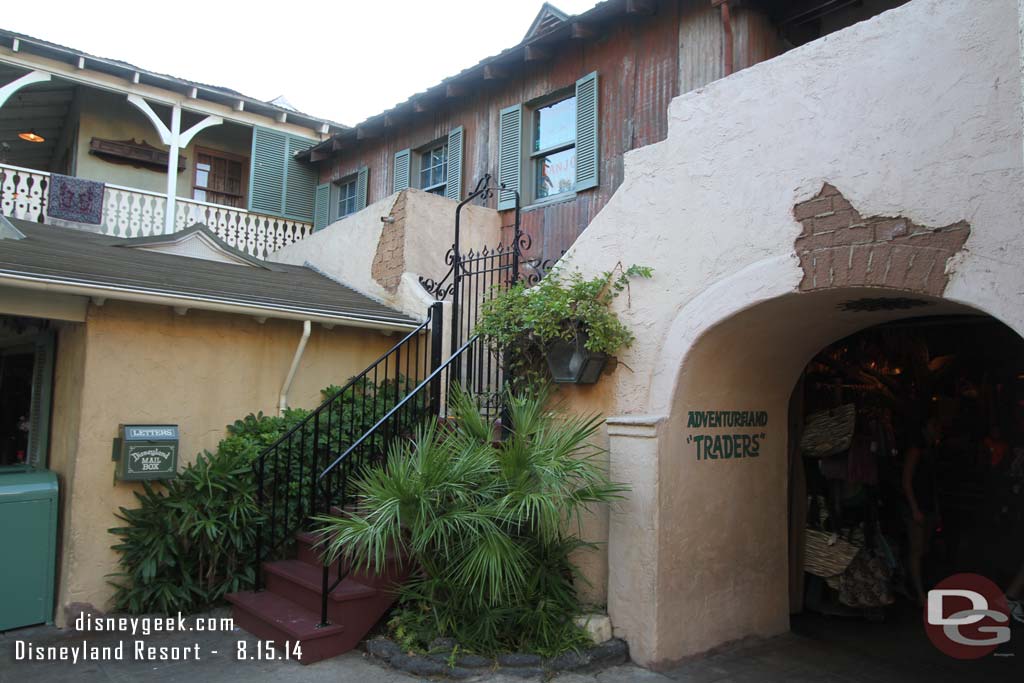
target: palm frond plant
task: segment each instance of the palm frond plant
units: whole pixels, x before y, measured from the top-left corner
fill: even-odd
[[[357,505],[342,516],[322,516],[321,543],[331,560],[342,556],[353,568],[382,572],[390,555],[404,557],[414,571],[400,592],[400,607],[392,625],[407,646],[424,647],[433,637],[454,637],[462,646],[484,654],[525,649],[549,655],[585,643],[585,636],[572,622],[581,609],[575,585],[580,579],[569,556],[580,548],[593,547],[577,536],[582,514],[590,507],[619,499],[626,488],[609,480],[600,461],[604,451],[591,444],[601,422],[600,418],[560,414],[547,408],[548,392],[508,397],[512,428],[506,440],[493,444],[494,426],[481,417],[471,397],[455,388],[451,396],[455,418],[453,426],[422,428],[412,441],[394,445],[386,464],[367,470],[356,484]]]

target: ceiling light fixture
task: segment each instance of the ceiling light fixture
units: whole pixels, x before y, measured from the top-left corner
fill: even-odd
[[[34,129],[31,129],[28,131],[18,133],[18,137],[23,140],[34,143],[40,143],[45,142],[45,138],[34,131]]]

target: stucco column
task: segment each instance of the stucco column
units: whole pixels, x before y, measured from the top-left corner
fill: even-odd
[[[659,486],[658,465],[659,433],[666,420],[663,416],[619,416],[606,419],[609,438],[609,469],[612,480],[630,485],[630,490],[623,500],[611,509],[608,550],[609,560],[608,609],[617,636],[628,641],[632,658],[641,665],[653,664],[656,658],[658,526]]]

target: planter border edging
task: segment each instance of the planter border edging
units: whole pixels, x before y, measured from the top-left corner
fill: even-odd
[[[456,644],[449,639],[439,639],[431,649],[436,651],[425,654],[403,652],[396,642],[383,636],[379,636],[365,642],[366,650],[371,657],[396,669],[418,676],[444,676],[455,680],[501,673],[524,678],[538,677],[570,671],[586,672],[599,670],[629,662],[628,645],[624,640],[614,638],[579,651],[570,650],[555,657],[546,659],[531,653],[516,653],[504,654],[492,659],[470,654],[456,655],[454,668],[448,664]]]

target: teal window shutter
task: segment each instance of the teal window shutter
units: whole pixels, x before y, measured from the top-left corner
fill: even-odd
[[[285,168],[285,175],[283,213],[285,217],[307,221],[314,221],[314,207],[318,178],[317,170],[300,162],[295,158],[295,154],[305,150],[314,145],[316,141],[291,135],[287,135],[288,142],[286,155],[283,161]]]
[[[410,150],[408,148],[395,153],[394,160],[393,192],[397,192],[408,188],[410,181]]]
[[[365,208],[367,204],[368,184],[368,173],[369,169],[366,167],[361,167],[357,173],[356,186],[356,212]]]
[[[248,207],[251,211],[306,221],[314,221],[315,198],[318,178],[316,170],[297,161],[293,154],[315,145],[317,141],[261,127],[254,127],[250,168],[250,187]]]
[[[250,170],[249,199],[248,206],[250,211],[278,215],[282,214],[284,202],[285,168],[284,163],[288,145],[287,134],[255,126],[253,130]]]
[[[36,340],[35,345],[29,421],[29,429],[26,462],[40,468],[46,467],[49,440],[55,343],[53,332],[47,333]]]
[[[330,222],[330,210],[331,188],[330,184],[321,184],[316,187],[314,206],[314,230],[320,230],[327,226]]]
[[[599,184],[599,156],[598,73],[593,71],[576,82],[576,170],[575,189],[579,191],[595,187]]]
[[[520,103],[501,110],[499,116],[498,184],[505,186],[509,190],[499,191],[498,202],[498,210],[510,209],[515,207],[515,196],[511,190],[520,191],[522,144],[522,107]]]
[[[451,131],[448,136],[447,165],[447,172],[445,192],[446,197],[455,201],[460,201],[462,192],[462,170],[463,148],[463,127],[459,126]]]

